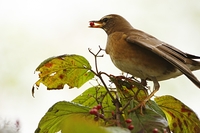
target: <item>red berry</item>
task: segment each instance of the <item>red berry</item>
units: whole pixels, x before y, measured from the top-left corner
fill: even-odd
[[[90,21],[90,26],[93,27],[94,26],[94,22],[92,21]]]
[[[98,115],[98,110],[93,108],[94,109],[91,109],[89,113],[94,115]]]
[[[158,133],[158,129],[156,127],[153,131],[153,133]]]
[[[92,109],[88,112],[91,114],[93,114],[94,113]]]
[[[125,122],[127,123],[131,123],[133,121],[130,119],[126,119]]]
[[[99,104],[95,107],[97,107],[97,110],[99,110],[103,107]]]
[[[129,125],[128,128],[129,130],[133,130],[134,128],[134,126],[133,125]]]
[[[104,119],[104,114],[99,114],[99,117],[102,119]]]

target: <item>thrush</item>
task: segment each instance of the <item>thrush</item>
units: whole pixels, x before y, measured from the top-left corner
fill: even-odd
[[[154,95],[154,93],[158,90],[160,86],[158,81],[166,80],[172,78],[174,78],[183,74],[189,78],[196,86],[200,88],[200,81],[193,75],[192,71],[200,69],[200,62],[194,59],[200,59],[200,56],[196,56],[191,54],[186,53],[160,40],[155,37],[144,32],[140,30],[133,28],[129,22],[121,16],[115,14],[111,14],[105,16],[98,21],[90,21],[90,26],[88,27],[95,28],[102,28],[107,34],[107,43],[105,51],[109,54],[111,59],[115,66],[121,70],[121,71],[126,72],[130,74],[143,80],[149,80],[153,81],[154,85],[154,91],[149,98]]]

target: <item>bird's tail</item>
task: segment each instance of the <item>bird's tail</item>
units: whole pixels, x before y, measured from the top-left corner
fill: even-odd
[[[188,64],[187,65],[191,71],[200,70],[200,61],[197,61],[192,59],[189,61],[192,61]],[[193,75],[186,75],[194,84],[200,88],[200,81]]]

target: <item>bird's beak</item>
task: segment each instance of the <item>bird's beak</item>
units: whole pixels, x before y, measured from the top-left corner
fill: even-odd
[[[103,25],[102,22],[98,21],[90,21],[89,23],[89,27],[92,28],[102,28]]]

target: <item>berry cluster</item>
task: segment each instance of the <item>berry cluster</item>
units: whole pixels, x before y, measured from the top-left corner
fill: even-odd
[[[100,109],[101,111],[102,107],[99,103],[98,105],[93,107],[89,112],[91,114],[95,116],[94,119],[96,121],[100,120],[99,119],[99,118],[104,119],[104,115],[100,113],[99,112]]]
[[[105,121],[104,114],[100,113],[102,108],[102,105],[101,104],[97,104],[99,105],[95,106],[91,109],[90,109],[89,113],[92,115],[94,115],[94,120],[97,121],[100,119],[98,118],[104,119]],[[127,125],[127,127],[130,131],[134,129],[134,125],[132,123],[132,119],[129,118],[125,120],[125,121]],[[156,128],[155,127],[152,131],[152,133],[157,133],[160,131]],[[115,112],[113,110],[112,112],[112,116],[114,117],[115,116]],[[163,128],[163,133],[168,133],[165,128],[164,130]]]
[[[128,127],[126,127],[130,130],[133,130],[134,128],[135,127],[131,124],[132,122],[132,120],[130,119],[126,119],[125,121],[128,125]]]

